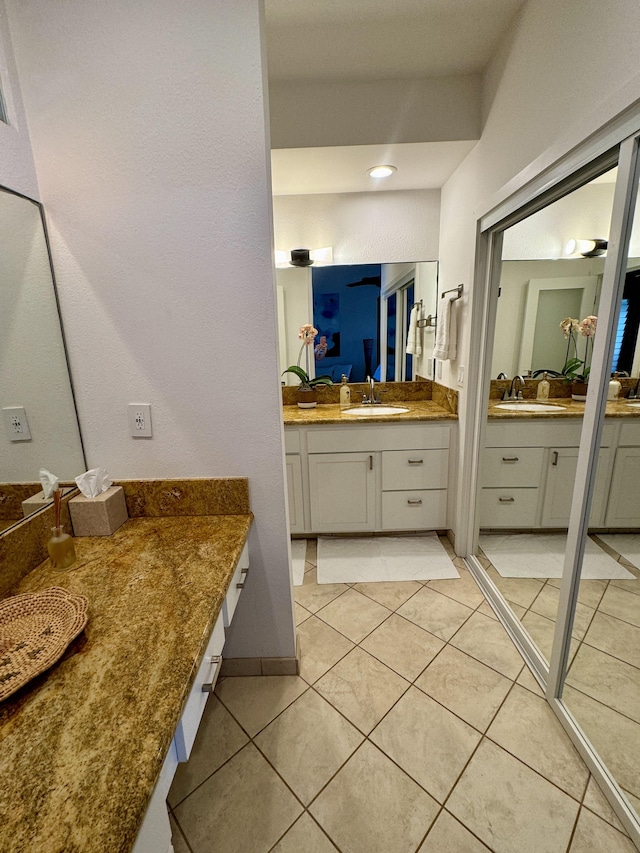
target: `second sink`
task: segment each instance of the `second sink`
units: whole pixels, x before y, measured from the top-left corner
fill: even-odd
[[[369,405],[357,406],[343,410],[344,414],[360,416],[383,416],[399,414],[408,412],[409,408],[398,406],[389,406],[370,404]]]
[[[515,411],[546,412],[551,412],[565,409],[564,406],[543,403],[531,402],[504,402],[495,404],[493,408]]]

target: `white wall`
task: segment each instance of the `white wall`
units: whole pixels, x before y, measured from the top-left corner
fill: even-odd
[[[387,191],[383,192],[278,196],[273,198],[275,245],[276,249],[333,247],[333,264],[340,265],[359,263],[394,263],[412,261],[434,260],[438,258],[440,203],[440,192],[436,190],[418,190],[414,191]]]
[[[261,45],[259,0],[192,0],[177,5],[173,0],[113,0],[109,4],[10,0],[9,15],[41,191],[50,225],[53,255],[89,465],[104,465],[114,477],[248,476],[255,520],[250,539],[252,570],[225,653],[231,656],[292,655],[295,647],[289,570],[271,237],[272,223]],[[127,435],[126,403],[151,402],[154,439],[134,440]]]

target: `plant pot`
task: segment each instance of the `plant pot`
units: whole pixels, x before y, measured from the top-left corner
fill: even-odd
[[[298,389],[298,398],[297,405],[301,408],[313,408],[317,406],[317,395],[315,389]]]
[[[588,384],[585,382],[573,382],[571,389],[571,395],[573,400],[582,402],[586,401],[587,396]]]

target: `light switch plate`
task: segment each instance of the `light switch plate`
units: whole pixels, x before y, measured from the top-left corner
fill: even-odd
[[[141,438],[152,437],[152,430],[150,404],[138,404],[128,404],[128,419],[130,434],[133,438]]]
[[[7,434],[10,441],[14,442],[31,440],[31,435],[26,413],[24,407],[8,407],[3,409],[3,417]]]

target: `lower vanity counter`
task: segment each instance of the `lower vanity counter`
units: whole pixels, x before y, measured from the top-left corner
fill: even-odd
[[[250,514],[189,517],[150,517],[130,519],[113,536],[75,539],[79,564],[72,570],[56,574],[47,561],[31,572],[11,592],[17,594],[58,586],[89,598],[89,620],[83,632],[73,641],[59,662],[0,704],[0,850],[9,852],[68,853],[131,851],[168,753],[176,749],[174,734],[220,612],[229,605],[227,591],[239,567],[252,519]]]

